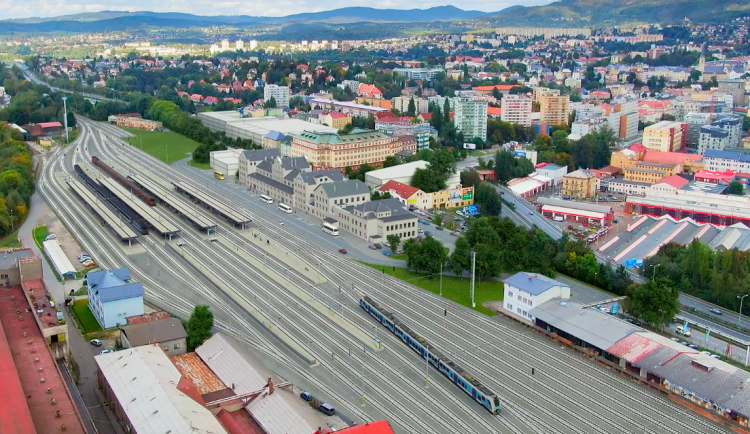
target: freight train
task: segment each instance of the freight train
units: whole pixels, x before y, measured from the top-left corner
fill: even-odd
[[[98,166],[108,174],[132,192],[150,206],[156,206],[156,201],[155,197],[136,186],[127,179],[119,174],[118,172],[110,167],[95,156],[92,156],[92,163]]]
[[[437,369],[458,387],[470,396],[487,410],[494,414],[498,414],[500,410],[499,396],[482,384],[458,365],[449,359],[438,350],[400,321],[391,313],[386,310],[366,295],[360,298],[360,306],[424,359],[427,359],[430,364]]]

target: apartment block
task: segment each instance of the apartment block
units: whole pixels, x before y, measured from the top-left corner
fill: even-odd
[[[688,149],[692,150],[696,150],[698,149],[701,127],[711,124],[711,114],[708,113],[692,112],[684,116],[684,121],[687,125],[687,135],[686,144]]]
[[[532,99],[522,95],[505,95],[501,101],[502,112],[501,113],[501,121],[527,126],[531,126]]]
[[[625,169],[624,170],[624,179],[627,181],[631,181],[652,184],[663,178],[677,174],[682,173],[682,165],[678,164],[639,161],[634,165]]]
[[[540,104],[540,121],[545,122],[551,125],[567,125],[568,121],[570,99],[568,95],[557,95],[545,93],[541,95]]]
[[[415,110],[415,116],[423,113],[427,113],[429,104],[427,99],[423,98],[417,98],[402,96],[396,97],[391,100],[392,108],[396,110],[401,113],[405,114],[408,112],[410,101],[414,100]]]
[[[458,132],[462,132],[466,141],[476,138],[481,138],[484,142],[487,138],[487,115],[488,103],[485,101],[477,101],[465,99],[460,99],[455,103],[454,120],[454,124]]]
[[[644,129],[642,145],[651,150],[666,152],[676,151],[684,148],[687,137],[687,124],[673,121],[661,121]]]
[[[719,126],[711,124],[701,127],[699,137],[698,152],[704,155],[707,150],[724,150],[731,147],[730,142],[731,144],[729,133]]]
[[[277,106],[288,106],[290,97],[290,88],[285,86],[280,86],[273,84],[269,84],[264,86],[264,101],[267,102],[273,97],[276,102]]]
[[[333,168],[343,169],[348,166],[355,168],[363,164],[378,166],[389,156],[393,156],[402,149],[398,137],[386,135],[376,131],[354,129],[351,134],[340,135],[336,133],[327,133],[306,131],[293,135],[291,146],[291,157],[306,157],[314,169]]]

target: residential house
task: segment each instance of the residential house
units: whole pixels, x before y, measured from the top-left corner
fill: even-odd
[[[586,169],[580,169],[567,174],[563,178],[563,195],[578,199],[583,199],[592,197],[597,194],[597,178],[595,174]]]
[[[181,322],[178,318],[169,318],[164,320],[147,322],[140,324],[120,328],[121,341],[123,348],[132,348],[147,345],[159,345],[169,357],[187,353],[187,334]]]
[[[570,286],[566,284],[537,273],[525,272],[518,272],[504,280],[504,309],[519,317],[529,321],[534,321],[534,317],[528,313],[530,310],[553,298],[557,298],[565,300],[570,298]]]
[[[94,271],[86,274],[88,293],[88,305],[92,313],[102,328],[106,329],[127,324],[126,317],[140,315],[144,314],[143,303],[144,290],[141,283],[130,283],[130,273],[125,267],[121,269]]]

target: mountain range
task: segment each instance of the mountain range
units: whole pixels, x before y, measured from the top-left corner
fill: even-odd
[[[722,23],[739,16],[750,15],[750,0],[560,0],[544,6],[525,7],[514,6],[495,12],[464,10],[451,6],[404,10],[361,7],[352,7],[320,12],[296,14],[282,17],[236,16],[205,16],[182,13],[176,13],[107,11],[69,15],[47,18],[32,18],[5,20],[0,21],[0,34],[13,32],[32,33],[60,31],[65,32],[101,32],[143,28],[183,28],[220,26],[224,25],[242,27],[307,25],[316,23],[321,25],[350,24],[350,29],[361,23],[409,23],[413,26],[421,22],[464,22],[472,29],[491,28],[499,26],[534,26],[555,27],[610,26],[637,23],[677,23],[687,18],[695,22]],[[283,28],[280,33],[274,36],[283,36]]]

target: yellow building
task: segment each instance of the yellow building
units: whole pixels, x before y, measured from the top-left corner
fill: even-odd
[[[372,166],[380,166],[388,156],[393,156],[403,149],[397,136],[387,136],[379,132],[371,130],[360,130],[356,129],[350,134],[343,134],[306,131],[293,135],[291,146],[291,157],[298,157],[305,156],[315,170],[319,169],[336,168],[343,169],[348,166],[355,168],[366,163]]]
[[[337,112],[330,112],[320,117],[321,123],[329,126],[333,128],[340,129],[352,122],[352,117],[346,114]]]
[[[581,199],[589,198],[595,196],[597,193],[597,178],[595,174],[586,169],[580,169],[563,176],[563,196],[569,196],[570,198]]]
[[[681,164],[676,164],[640,161],[633,166],[624,169],[624,180],[629,181],[642,182],[652,184],[663,178],[677,174],[682,173],[683,167]]]
[[[460,208],[472,205],[475,203],[474,196],[474,187],[465,187],[458,186],[455,188],[451,188],[432,193],[430,194],[431,198],[431,209],[447,209]]]
[[[687,124],[673,121],[661,121],[644,129],[643,136],[642,145],[649,150],[668,152],[676,151],[681,149],[685,146],[687,137]]]
[[[568,125],[569,107],[570,99],[568,95],[554,95],[545,93],[541,96],[540,103],[540,120],[551,125]]]

